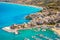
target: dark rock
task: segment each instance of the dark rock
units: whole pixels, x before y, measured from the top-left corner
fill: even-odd
[[[32,20],[32,19],[29,15],[25,17],[27,21],[28,20]]]

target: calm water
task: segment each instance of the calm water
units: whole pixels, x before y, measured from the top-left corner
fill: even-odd
[[[25,37],[30,38],[28,39],[33,40],[35,39],[31,38],[31,36],[35,36],[37,37],[36,38],[39,38],[43,40],[47,40],[47,39],[39,37],[40,36],[37,36],[35,35],[38,34],[43,34],[45,36],[52,38],[54,40],[56,39],[54,38],[60,38],[60,37],[57,36],[59,35],[54,34],[54,32],[50,30],[46,29],[48,31],[44,32],[41,31],[42,29],[40,31],[36,32],[33,30],[20,30],[19,33],[21,34],[16,35],[13,33],[9,33],[2,30],[1,29],[3,27],[11,25],[15,23],[16,24],[21,24],[25,22],[29,22],[28,21],[27,19],[26,21],[24,17],[27,15],[35,13],[43,9],[41,8],[37,8],[29,6],[24,6],[20,4],[21,5],[17,4],[13,4],[1,2],[0,3],[0,40],[24,40]]]

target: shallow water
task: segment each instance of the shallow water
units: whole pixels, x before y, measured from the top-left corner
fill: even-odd
[[[0,36],[0,40],[24,40],[25,37],[29,38],[31,40],[35,40],[30,36],[36,36],[36,38],[39,38],[43,40],[47,40],[45,38],[41,38],[38,36],[35,35],[38,34],[44,34],[42,35],[47,36],[53,39],[54,40],[56,40],[53,38],[58,38],[58,37],[55,33],[54,35],[54,31],[53,33],[52,31],[47,29],[47,30],[48,31],[44,32],[41,31],[42,29],[40,31],[36,32],[33,30],[28,30],[30,29],[24,30],[20,30],[18,35],[16,35],[13,33],[9,33],[5,31],[4,32],[1,28],[7,26],[11,25],[15,23],[16,24],[21,24],[25,22],[28,22],[30,20],[25,20],[24,16],[25,17],[27,15],[35,13],[43,9],[41,8],[37,8],[29,6],[24,6],[20,4],[21,5],[16,4],[12,4],[8,3],[10,4],[4,2],[0,2]]]

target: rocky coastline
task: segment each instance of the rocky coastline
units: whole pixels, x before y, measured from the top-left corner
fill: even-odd
[[[49,9],[49,10],[45,7],[44,6],[42,11],[35,14],[31,14],[26,16],[26,18],[25,16],[26,20],[30,20],[30,22],[26,23],[25,22],[22,24],[13,24],[12,26],[1,28],[4,30],[8,32],[15,32],[13,33],[18,34],[18,30],[29,29],[36,27],[40,28],[38,27],[44,28],[48,28],[52,29],[52,28],[60,30],[59,27],[60,29],[60,12],[58,11],[55,12],[53,9]],[[59,32],[59,34],[60,34],[60,33]]]

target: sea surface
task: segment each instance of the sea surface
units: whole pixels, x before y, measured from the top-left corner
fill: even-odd
[[[25,38],[29,38],[30,40],[36,40],[30,36],[36,36],[36,38],[39,38],[39,40],[49,40],[45,38],[42,38],[43,37],[37,36],[37,34],[41,34],[47,37],[49,37],[50,39],[52,39],[52,40],[56,40],[57,38],[60,39],[60,36],[56,34],[55,34],[56,33],[49,29],[46,29],[47,31],[44,32],[42,31],[42,27],[40,31],[37,31],[37,32],[33,31],[36,30],[36,29],[32,29],[31,31],[30,29],[26,29],[26,30],[20,30],[18,35],[15,35],[14,33],[9,33],[3,30],[2,30],[3,27],[9,26],[13,24],[21,24],[25,22],[29,22],[30,21],[25,19],[25,16],[30,14],[33,14],[36,13],[42,10],[42,8],[32,7],[32,6],[26,6],[21,4],[13,4],[13,3],[0,2],[0,40],[24,40]],[[38,29],[38,28],[37,29]]]

